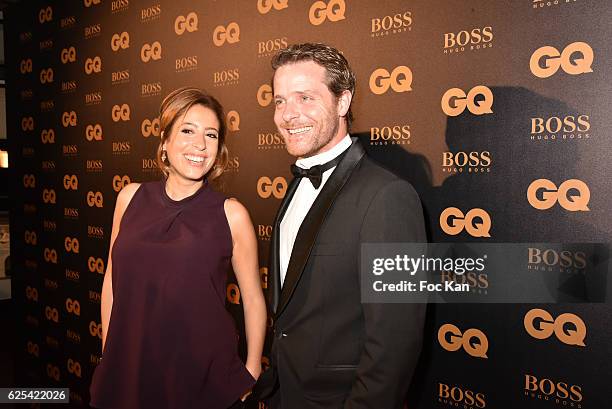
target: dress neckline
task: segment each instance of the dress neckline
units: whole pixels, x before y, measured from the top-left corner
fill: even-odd
[[[159,185],[160,186],[161,194],[164,202],[172,206],[179,206],[188,202],[189,202],[199,196],[203,191],[207,190],[208,185],[206,180],[201,187],[195,192],[191,195],[184,198],[180,200],[175,200],[170,197],[166,192],[165,185],[166,181],[162,180]]]

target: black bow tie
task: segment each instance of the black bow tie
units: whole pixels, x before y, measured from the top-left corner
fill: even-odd
[[[315,189],[319,188],[322,182],[323,173],[328,170],[338,165],[338,164],[348,150],[347,148],[345,151],[332,160],[326,163],[319,165],[315,165],[308,169],[301,168],[294,164],[291,165],[291,170],[295,178],[301,178],[305,177],[309,179]]]

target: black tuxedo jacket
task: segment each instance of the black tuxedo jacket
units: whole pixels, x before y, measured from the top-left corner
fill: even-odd
[[[279,224],[291,199],[288,195],[282,202],[274,224],[269,271],[270,304],[274,319],[274,337],[271,355],[271,368],[263,374],[256,391],[274,390],[270,403],[271,408],[294,409],[331,408],[362,409],[401,409],[421,348],[425,306],[421,304],[361,304],[360,299],[359,261],[361,242],[426,242],[426,237],[420,200],[411,185],[369,159],[360,143],[355,140],[322,189],[299,229],[282,289],[279,280]]]

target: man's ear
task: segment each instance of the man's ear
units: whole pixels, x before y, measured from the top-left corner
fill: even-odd
[[[349,90],[345,90],[338,98],[337,106],[338,112],[339,117],[343,117],[347,115],[352,99],[352,94]]]

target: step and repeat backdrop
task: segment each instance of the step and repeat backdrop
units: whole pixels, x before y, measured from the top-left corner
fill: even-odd
[[[273,217],[290,180],[290,158],[273,123],[270,56],[293,42],[322,41],[340,48],[355,69],[357,80],[352,133],[360,138],[369,154],[413,183],[422,199],[432,242],[477,241],[488,242],[573,243],[609,242],[612,234],[610,164],[612,122],[610,112],[611,3],[604,0],[471,0],[360,1],[354,0],[231,0],[221,1],[76,0],[23,2],[5,12],[8,123],[11,167],[11,219],[14,290],[19,332],[17,385],[70,387],[72,403],[87,406],[89,382],[101,355],[100,292],[107,259],[113,209],[117,194],[128,182],[160,179],[154,159],[159,139],[158,108],[163,97],[178,86],[202,86],[219,99],[226,108],[230,161],[220,189],[240,199],[250,211],[259,241],[261,284],[266,292],[268,251]],[[408,399],[409,408],[601,408],[610,406],[609,376],[612,372],[612,308],[606,304],[436,304],[429,307],[423,353]],[[559,251],[535,245],[523,259],[527,268],[578,275],[592,262],[582,251]],[[227,304],[240,329],[243,324],[240,291],[232,277],[227,288]],[[465,278],[475,292],[486,293],[489,282],[487,272]]]

